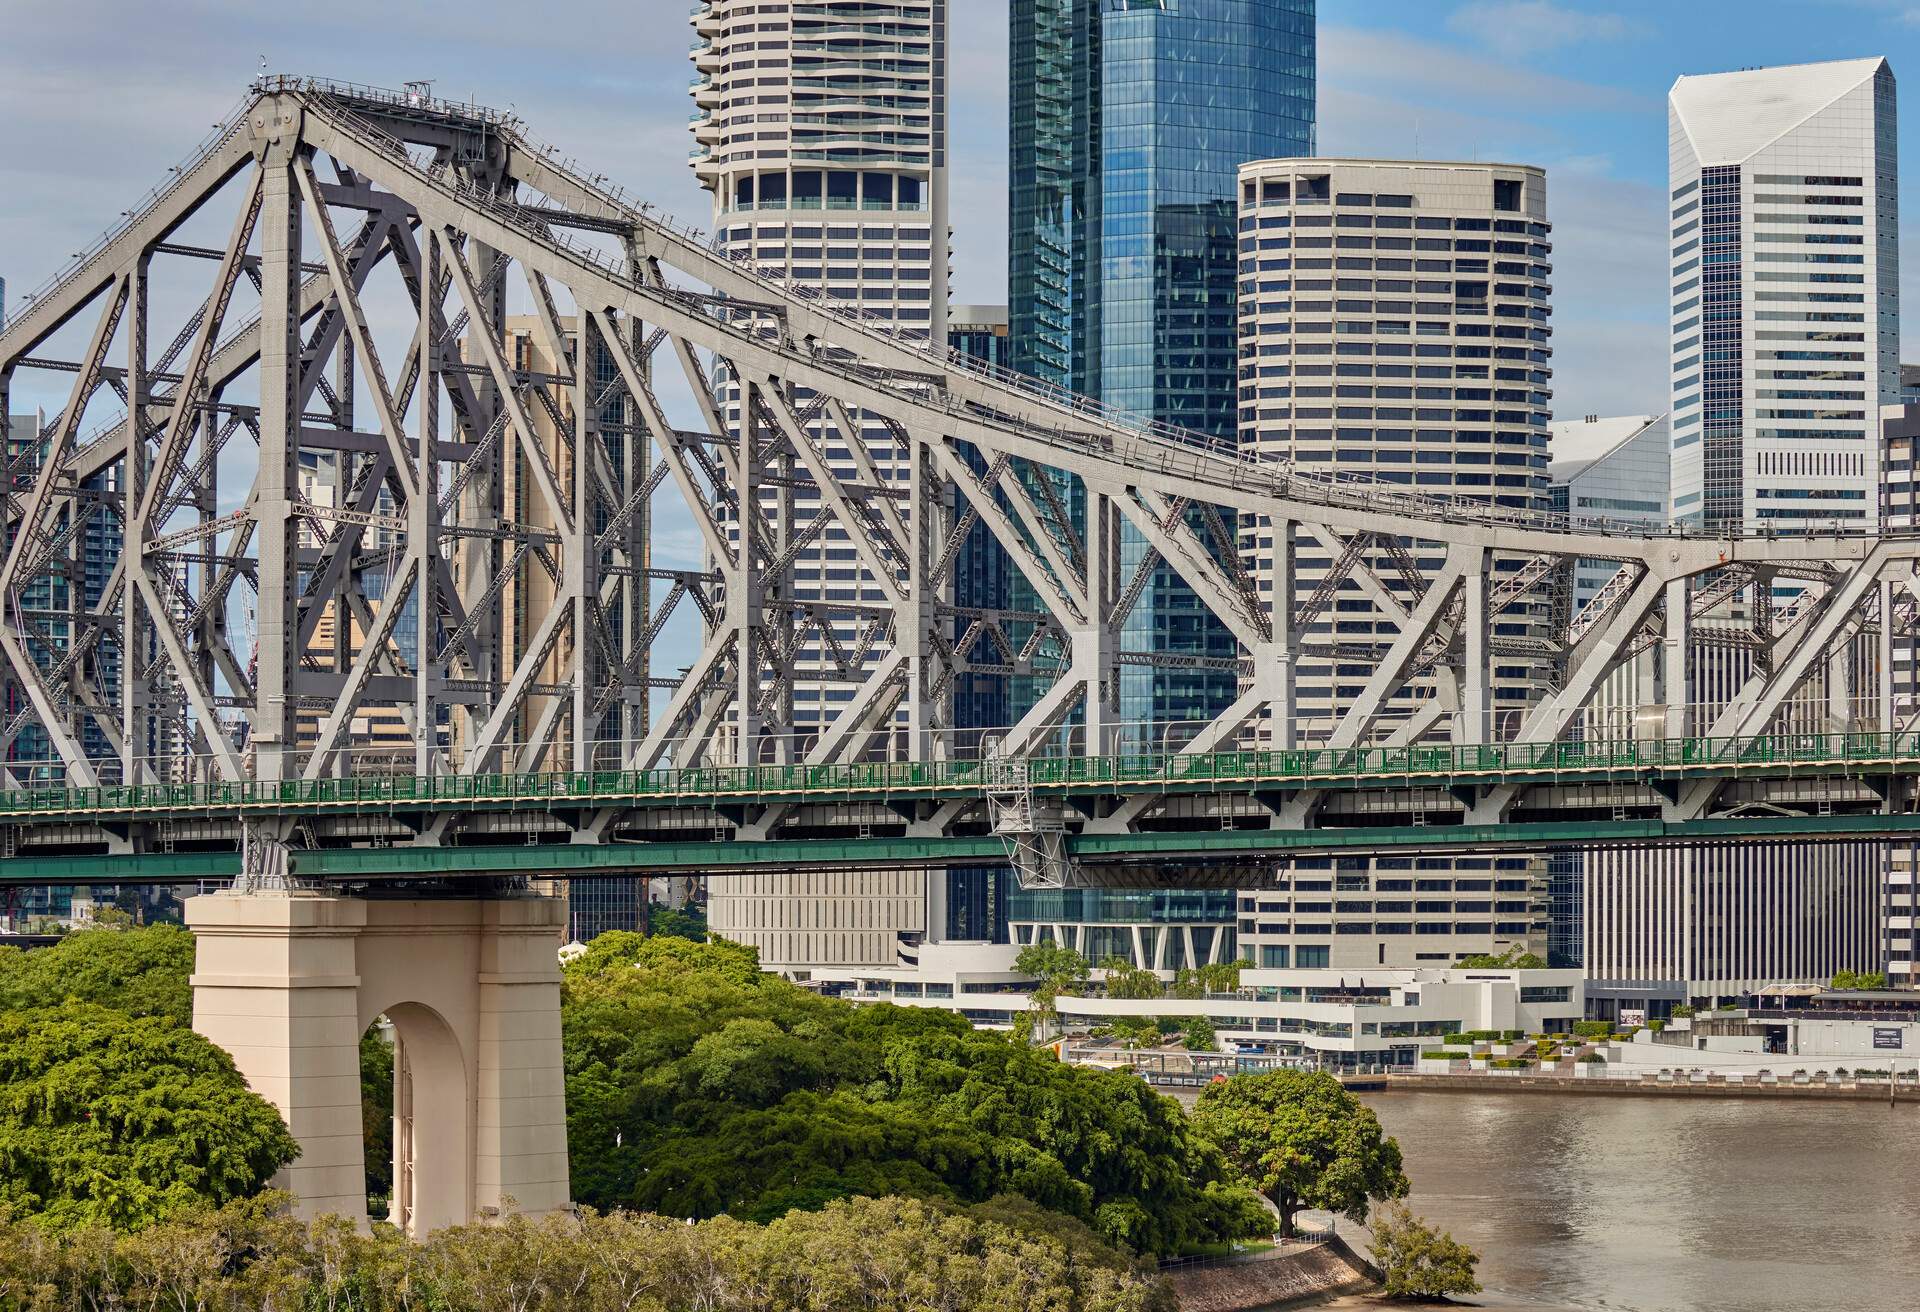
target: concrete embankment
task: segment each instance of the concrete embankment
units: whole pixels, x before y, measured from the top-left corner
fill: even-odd
[[[1171,1272],[1168,1277],[1183,1312],[1258,1312],[1370,1290],[1377,1285],[1375,1269],[1340,1236],[1315,1246],[1282,1250],[1237,1261]]]
[[[1770,1084],[1678,1080],[1665,1082],[1463,1072],[1454,1074],[1394,1075],[1386,1078],[1384,1088],[1393,1092],[1432,1091],[1448,1092],[1557,1093],[1589,1095],[1716,1098],[1841,1100],[1920,1105],[1920,1089],[1907,1083],[1890,1096],[1887,1084]]]

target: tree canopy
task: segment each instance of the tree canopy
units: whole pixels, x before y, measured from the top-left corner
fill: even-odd
[[[1470,1248],[1414,1216],[1404,1204],[1392,1201],[1377,1211],[1370,1223],[1370,1254],[1383,1275],[1382,1293],[1390,1297],[1429,1300],[1453,1294],[1473,1294],[1481,1291],[1475,1270],[1480,1257]]]
[[[1327,1210],[1364,1222],[1370,1201],[1404,1197],[1409,1188],[1398,1143],[1383,1133],[1376,1115],[1329,1074],[1285,1070],[1233,1078],[1207,1087],[1196,1102],[1194,1118],[1197,1128],[1221,1148],[1236,1174],[1271,1200],[1281,1215],[1283,1234],[1292,1235],[1295,1214],[1303,1208]]]
[[[1545,959],[1532,952],[1522,952],[1516,948],[1510,948],[1500,954],[1480,954],[1463,957],[1454,964],[1459,968],[1476,969],[1545,969],[1548,964]]]
[[[214,1309],[293,1308],[394,1312],[447,1308],[470,1312],[817,1312],[845,1308],[884,1312],[1173,1312],[1167,1287],[1062,1219],[1047,1216],[1016,1200],[998,1199],[972,1209],[945,1208],[910,1199],[858,1199],[789,1215],[763,1228],[724,1217],[690,1226],[663,1216],[593,1213],[444,1229],[416,1245],[388,1226],[362,1236],[336,1217],[304,1225],[284,1214],[285,1195],[268,1196],[178,1216],[134,1236],[88,1227],[52,1240],[34,1225],[0,1218],[0,1302],[9,1307]]]
[[[1886,977],[1883,972],[1857,972],[1844,970],[1836,973],[1830,984],[1831,989],[1837,991],[1878,990],[1887,988]]]
[[[566,969],[564,1019],[574,1196],[595,1207],[639,1206],[679,1217],[768,1219],[839,1198],[894,1193],[966,1205],[1013,1193],[1089,1226],[1108,1242],[1151,1253],[1255,1233],[1262,1228],[1256,1199],[1230,1184],[1219,1151],[1195,1134],[1180,1108],[1130,1074],[1076,1068],[1003,1035],[973,1031],[960,1016],[938,1010],[850,1005],[759,972],[753,952],[733,944],[604,935]]]
[[[101,928],[74,932],[53,946],[33,949],[0,948],[0,1011],[15,1012],[70,1001],[98,1003],[132,1016],[155,1017],[183,1027],[191,1023],[192,996],[189,982],[194,960],[194,939],[189,931],[174,925],[156,925],[138,929]]]
[[[31,1216],[58,1229],[97,1224],[131,1231],[204,1203],[219,1204],[255,1193],[298,1149],[273,1106],[247,1089],[226,1053],[188,1029],[86,1003],[0,1014],[0,1201],[19,1216]]]

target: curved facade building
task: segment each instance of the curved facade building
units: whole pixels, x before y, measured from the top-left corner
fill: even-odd
[[[693,170],[713,198],[715,243],[738,258],[886,320],[901,334],[945,342],[948,293],[946,150],[946,0],[710,0],[694,10]],[[708,918],[715,932],[757,948],[769,969],[803,973],[812,965],[890,964],[901,946],[925,932],[926,876],[918,870],[754,875],[711,881]],[[860,575],[843,529],[834,526],[795,562],[796,599],[879,603],[880,587]],[[850,684],[815,637],[796,652],[790,722],[802,741],[850,691]],[[884,424],[863,422],[860,438],[883,473],[905,479],[909,468]],[[822,512],[815,492],[800,492],[791,509],[796,525]],[[738,392],[723,384],[718,400],[730,425],[742,422]],[[835,465],[852,460],[835,432],[825,442]],[[876,642],[860,668],[869,671],[886,653]]]

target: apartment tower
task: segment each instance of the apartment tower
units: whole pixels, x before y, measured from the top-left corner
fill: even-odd
[[[1519,165],[1276,158],[1239,169],[1239,438],[1242,449],[1307,470],[1356,474],[1421,494],[1475,499],[1518,510],[1545,510],[1551,394],[1550,241],[1544,172]],[[1355,858],[1299,862],[1278,872],[1275,887],[1241,894],[1238,929],[1242,956],[1271,967],[1401,967],[1450,963],[1468,954],[1546,950],[1543,857]],[[1337,589],[1314,614],[1301,615],[1344,547],[1312,537],[1277,542],[1278,525],[1257,515],[1242,520],[1242,562],[1271,606],[1294,606],[1301,632],[1292,741],[1309,747],[1329,735],[1342,704],[1359,695],[1372,669],[1362,650],[1399,632],[1358,587]],[[1540,672],[1523,657],[1495,662],[1486,723],[1455,726],[1466,741],[1490,741],[1506,733],[1539,689]],[[1525,638],[1546,622],[1545,605],[1523,600],[1504,613],[1497,634]],[[1276,595],[1276,560],[1289,551],[1295,560],[1295,598]],[[1382,550],[1373,572],[1398,591],[1412,586]],[[1424,543],[1405,545],[1420,569],[1440,566]],[[1404,714],[1432,689],[1412,685],[1398,700]],[[1255,731],[1274,742],[1281,727],[1266,722]]]
[[[948,299],[946,144],[946,0],[709,0],[695,7],[693,170],[712,197],[716,244],[746,264],[811,287],[905,336],[945,345]],[[802,972],[810,965],[891,964],[902,940],[925,932],[926,879],[920,871],[745,875],[712,881],[708,914],[714,931],[758,948],[767,968]],[[847,533],[835,525],[796,558],[795,600],[879,602],[881,591],[861,577]],[[836,699],[851,695],[824,643],[812,638],[797,654],[791,719],[800,740],[776,749],[801,754],[809,731],[833,717]],[[905,479],[909,467],[887,427],[855,413],[859,438],[884,476]],[[741,395],[723,378],[718,399],[730,425],[742,423]],[[791,513],[797,525],[822,512],[817,495],[796,489]],[[834,432],[826,454],[836,466],[852,459],[844,440]],[[869,669],[885,654],[875,643],[862,668]]]

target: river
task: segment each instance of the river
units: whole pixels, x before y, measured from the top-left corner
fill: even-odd
[[[1483,1302],[1504,1307],[1622,1312],[1811,1312],[1920,1308],[1920,1111],[1874,1103],[1522,1094],[1419,1092],[1363,1095],[1404,1150],[1413,1208],[1482,1253]]]

